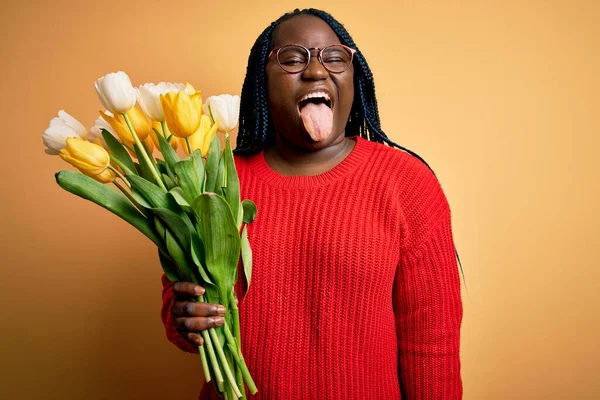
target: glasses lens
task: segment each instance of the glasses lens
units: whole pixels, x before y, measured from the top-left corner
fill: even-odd
[[[339,45],[335,45],[327,47],[323,50],[322,59],[324,65],[329,71],[334,72],[342,72],[346,70],[349,66],[351,62],[352,58],[351,52],[344,47]]]
[[[304,69],[308,61],[309,55],[306,49],[298,46],[287,46],[282,48],[281,48],[278,54],[278,61],[281,66],[285,71],[293,73],[298,72]]]

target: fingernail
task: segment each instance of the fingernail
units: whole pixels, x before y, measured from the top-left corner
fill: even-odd
[[[194,287],[194,292],[199,295],[200,295],[204,294],[205,290],[205,289],[200,286],[199,287],[198,285]]]
[[[224,324],[225,321],[223,317],[218,317],[214,319],[214,322],[216,326],[220,326]]]
[[[224,316],[226,313],[226,308],[224,306],[220,305],[219,307],[218,305],[218,314],[222,316]]]

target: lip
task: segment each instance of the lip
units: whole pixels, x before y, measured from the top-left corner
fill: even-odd
[[[299,95],[297,99],[297,107],[299,112],[301,110],[300,109],[299,105],[302,99],[306,96],[313,93],[323,92],[328,93],[331,104],[331,110],[333,110],[335,105],[335,101],[336,99],[333,92],[328,88],[324,86],[319,86],[317,87],[313,87],[305,91],[302,91]]]

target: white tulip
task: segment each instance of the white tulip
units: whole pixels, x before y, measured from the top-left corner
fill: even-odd
[[[137,92],[133,86],[127,74],[122,71],[114,73],[110,73],[98,79],[95,83],[95,88],[101,102],[105,108],[115,114],[123,114],[133,108],[136,102]]]
[[[47,148],[45,150],[46,154],[54,155],[58,155],[61,149],[66,148],[66,139],[70,137],[80,137],[86,140],[87,136],[87,132],[84,126],[77,120],[63,110],[58,111],[58,117],[54,117],[50,122],[48,127],[42,135],[42,139]]]
[[[101,117],[99,117],[94,121],[94,126],[90,128],[89,132],[88,141],[95,143],[98,138],[104,146],[106,143],[102,135],[101,129],[105,129],[112,135],[116,138],[119,138],[116,134],[113,129],[107,121]],[[114,115],[110,112],[105,110],[105,114],[112,117]]]
[[[164,114],[160,100],[160,95],[169,92],[177,92],[181,90],[185,90],[185,85],[179,83],[161,82],[156,85],[152,83],[147,83],[137,88],[137,100],[143,112],[150,118],[157,121],[164,121]]]
[[[239,117],[240,105],[240,97],[227,94],[223,94],[218,96],[212,96],[207,99],[204,106],[204,112],[209,115],[212,115],[215,122],[219,120],[219,125],[218,130],[221,132],[229,132],[237,126]]]

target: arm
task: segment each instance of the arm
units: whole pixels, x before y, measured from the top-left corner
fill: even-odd
[[[399,352],[399,375],[403,399],[412,400],[454,400],[462,398],[462,383],[460,373],[459,349],[460,345],[460,326],[462,318],[462,305],[460,293],[460,284],[451,227],[450,209],[440,187],[433,184],[434,189],[439,191],[428,197],[427,205],[414,214],[412,231],[415,233],[403,249],[394,284],[394,304]]]

